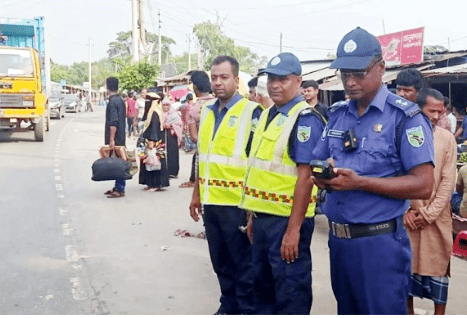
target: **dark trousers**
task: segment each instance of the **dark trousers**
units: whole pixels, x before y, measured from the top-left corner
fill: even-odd
[[[253,262],[255,276],[254,283],[258,314],[266,315],[277,314],[286,315],[291,314],[310,315],[312,300],[311,254],[310,247],[312,235],[314,228],[314,218],[305,218],[300,230],[299,257],[289,264],[282,258],[280,251],[282,240],[288,224],[288,218],[258,213],[253,219]]]
[[[130,134],[135,132],[136,128],[133,123],[134,123],[134,117],[130,117],[130,118],[127,117],[128,133],[128,135],[132,135]]]
[[[330,234],[329,244],[330,252],[331,276],[332,288],[338,304],[338,315],[407,315],[407,303],[411,273],[411,250],[409,238],[402,222],[402,218],[398,218],[396,232],[374,236],[351,239],[339,239]]]
[[[196,151],[193,155],[192,161],[191,172],[190,179],[188,179],[192,182],[195,182],[195,178],[196,178],[195,174],[196,170],[194,169],[196,169],[195,164],[196,166],[196,159],[197,153]]]
[[[121,192],[125,192],[125,190],[126,180],[124,179],[120,179],[115,181],[115,187],[114,187],[117,191]]]
[[[226,206],[204,205],[204,221],[211,260],[219,281],[221,292],[219,312],[227,314],[255,314],[253,286],[253,275],[251,257],[251,245],[246,234],[241,232],[237,227],[246,225],[246,211],[240,209],[236,207]]]

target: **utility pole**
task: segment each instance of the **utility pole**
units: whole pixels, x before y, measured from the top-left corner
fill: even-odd
[[[91,82],[92,84],[91,75],[91,38],[89,38],[89,94],[88,92],[89,104],[91,101],[91,89],[92,87]]]
[[[450,51],[451,50],[450,43],[450,39],[448,36],[448,50]]]
[[[202,70],[204,65],[202,52],[201,47],[201,45],[198,40],[198,70]]]
[[[143,9],[145,0],[139,0],[139,11],[138,9],[139,15],[139,25],[140,31],[139,38],[141,45],[143,53],[144,51],[144,56],[146,56],[150,54],[147,50],[148,48],[146,44],[146,35],[145,22]]]
[[[140,41],[139,36],[140,34],[138,29],[139,7],[139,0],[132,0],[132,46],[133,52],[132,57],[132,61],[135,62],[139,61],[139,43]]]
[[[385,27],[384,19],[382,19],[383,30],[383,34],[386,34]]]
[[[160,14],[160,10],[158,10],[159,24],[159,29],[158,46],[158,65],[161,66],[161,54],[162,50],[161,46],[161,23]]]
[[[280,53],[282,53],[282,33],[280,33]]]
[[[191,34],[189,34],[187,35],[188,39],[188,71],[192,70],[191,69]]]

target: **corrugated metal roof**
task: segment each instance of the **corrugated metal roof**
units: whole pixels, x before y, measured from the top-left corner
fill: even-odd
[[[422,72],[423,75],[429,77],[436,76],[440,76],[448,74],[463,74],[461,73],[467,74],[467,63],[463,64],[452,66],[442,68],[427,70]]]
[[[303,82],[304,81],[313,80],[317,81],[327,78],[335,76],[336,69],[329,69],[327,66],[326,68],[320,69],[310,73],[302,75]]]

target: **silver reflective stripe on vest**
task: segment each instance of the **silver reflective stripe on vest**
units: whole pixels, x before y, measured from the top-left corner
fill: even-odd
[[[285,126],[282,131],[277,142],[272,161],[264,160],[258,158],[254,156],[249,156],[249,165],[264,170],[278,173],[291,176],[297,176],[298,172],[296,166],[283,165],[282,160],[285,149],[288,145],[288,141],[291,133],[299,115],[304,108],[310,107],[306,104],[297,109],[291,116],[287,118],[286,122],[284,124]]]
[[[246,134],[248,127],[251,132],[252,113],[252,109],[256,108],[258,104],[250,101],[246,105],[242,114],[237,132],[237,136],[234,150],[232,156],[236,158],[241,158],[243,152],[245,147],[244,142]]]
[[[291,176],[296,176],[298,172],[297,171],[297,167],[293,166],[284,165],[281,163],[267,161],[257,158],[250,158],[250,165],[256,168],[262,169],[263,170]]]
[[[247,159],[244,160],[239,157],[230,157],[217,154],[211,154],[198,154],[199,161],[202,162],[207,162],[209,155],[209,163],[223,164],[225,165],[242,167],[246,167],[248,163]]]
[[[291,133],[296,122],[302,110],[310,106],[307,104],[303,104],[305,105],[298,107],[292,115],[291,113],[291,117],[288,117],[285,123],[285,126],[276,144],[276,148],[272,162],[282,164],[282,160],[285,149],[288,145],[288,141]]]

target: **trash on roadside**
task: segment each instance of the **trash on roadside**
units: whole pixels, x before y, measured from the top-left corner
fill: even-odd
[[[172,248],[167,246],[162,246],[161,249],[161,251],[168,251],[172,250]]]
[[[177,229],[174,233],[174,236],[187,237],[195,237],[203,239],[207,238],[204,231],[199,233],[196,235],[186,230]]]

